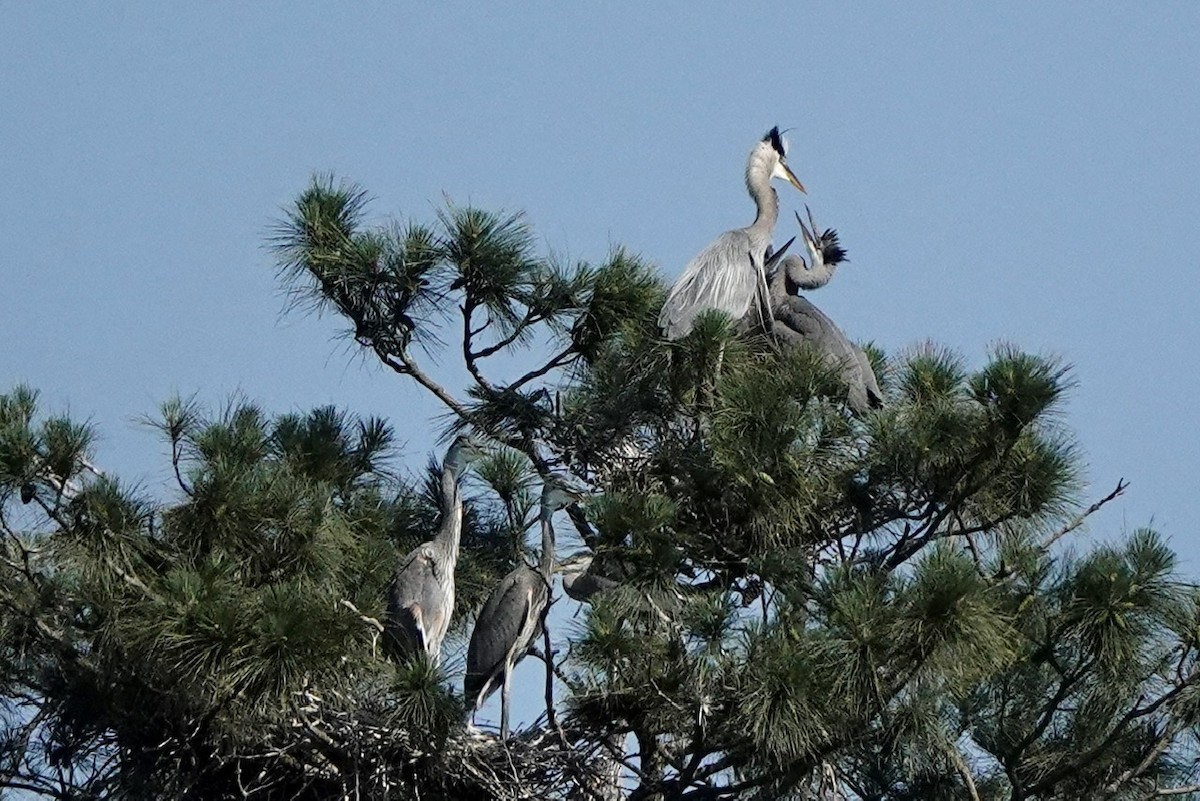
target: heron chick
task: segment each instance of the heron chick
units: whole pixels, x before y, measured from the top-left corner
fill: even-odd
[[[737,322],[753,309],[757,311],[762,325],[769,330],[771,321],[770,304],[763,268],[766,254],[778,216],[778,197],[770,182],[775,178],[786,180],[802,193],[806,191],[787,164],[785,146],[779,131],[775,126],[751,150],[747,163],[745,177],[747,189],[756,206],[756,218],[751,225],[725,232],[690,261],[673,286],[659,316],[659,325],[668,341],[685,337],[692,329],[696,317],[705,310],[712,309],[724,312]]]

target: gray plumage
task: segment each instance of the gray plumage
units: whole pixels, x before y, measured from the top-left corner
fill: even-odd
[[[575,497],[552,479],[544,485],[539,516],[541,531],[541,553],[537,569],[523,563],[505,576],[486,601],[477,618],[468,647],[464,692],[473,714],[498,687],[502,689],[500,733],[504,739],[508,731],[508,713],[512,670],[542,633],[544,617],[549,606],[550,588],[555,562],[555,544],[552,516]]]
[[[594,557],[589,553],[584,552],[568,558],[561,563],[560,568],[562,573],[563,589],[567,596],[582,603],[589,602],[596,594],[620,586],[617,580],[602,574],[596,567]]]
[[[845,252],[840,246],[836,231],[828,229],[818,235],[810,213],[809,218],[812,229],[807,228],[797,213],[809,259],[808,263],[796,254],[780,260],[770,281],[769,289],[775,324],[772,334],[785,346],[799,347],[806,344],[816,348],[825,363],[838,374],[847,386],[847,404],[858,415],[883,405],[883,394],[866,353],[846,336],[834,322],[807,299],[796,294],[800,290],[811,290],[825,285],[832,279],[838,265],[845,260]]]
[[[440,480],[441,521],[435,536],[411,551],[402,559],[389,588],[384,645],[389,656],[400,662],[421,651],[435,664],[439,661],[441,644],[446,634],[453,611],[455,594],[454,575],[461,536],[463,510],[459,480],[467,465],[481,454],[478,443],[468,436],[459,436],[450,447],[443,464]]]
[[[687,335],[692,329],[696,316],[709,308],[724,312],[735,321],[742,320],[753,308],[759,315],[761,324],[769,330],[771,317],[763,264],[778,215],[778,197],[770,182],[773,177],[787,180],[803,193],[805,189],[787,165],[783,144],[777,128],[773,128],[750,152],[746,169],[746,186],[756,205],[756,219],[750,226],[725,232],[693,258],[673,286],[660,314],[659,325],[667,339],[674,340]]]

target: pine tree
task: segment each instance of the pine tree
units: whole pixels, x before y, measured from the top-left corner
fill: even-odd
[[[433,221],[366,225],[364,191],[320,177],[296,199],[273,238],[283,278],[299,303],[338,315],[357,344],[445,405],[453,431],[472,431],[492,444],[492,455],[474,469],[459,565],[454,630],[463,639],[489,591],[525,554],[542,482],[565,472],[589,493],[561,519],[586,545],[604,590],[588,597],[575,627],[549,626],[547,716],[507,741],[466,729],[458,667],[384,660],[379,644],[385,588],[398,558],[436,527],[436,481],[399,477],[392,427],[333,408],[275,417],[242,400],[214,412],[175,398],[151,422],[169,446],[176,491],[158,499],[91,466],[91,428],[39,410],[36,393],[20,386],[0,397],[0,726],[0,787],[60,798],[669,799],[1139,799],[1196,795],[1200,595],[1158,533],[1144,529],[1102,546],[1074,545],[1084,521],[1126,486],[1082,509],[1079,454],[1059,411],[1071,374],[1056,360],[1001,345],[978,367],[933,344],[890,355],[868,348],[888,403],[863,415],[851,414],[829,366],[805,349],[783,353],[717,314],[704,315],[686,339],[665,343],[655,325],[665,291],[653,267],[619,248],[598,264],[561,264],[538,255],[525,218],[448,204]],[[461,358],[468,386],[440,384],[436,365]]]

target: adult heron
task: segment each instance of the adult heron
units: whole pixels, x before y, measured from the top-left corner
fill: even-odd
[[[846,252],[840,245],[837,231],[828,228],[819,234],[810,210],[808,214],[811,231],[797,213],[796,218],[801,228],[805,249],[809,256],[808,264],[799,254],[780,259],[770,280],[770,297],[775,325],[771,331],[784,346],[810,345],[817,350],[825,364],[835,371],[847,386],[847,403],[851,410],[860,415],[883,405],[883,395],[870,362],[864,351],[847,337],[833,321],[807,299],[796,294],[799,290],[812,290],[825,285],[831,280],[839,264],[846,261]]]
[[[773,178],[785,179],[803,193],[805,189],[787,165],[785,146],[779,131],[775,126],[753,148],[748,158],[745,176],[746,186],[756,206],[756,218],[751,225],[725,232],[690,261],[672,288],[662,309],[658,322],[667,339],[674,340],[687,335],[692,329],[696,316],[706,309],[720,310],[739,322],[752,308],[757,311],[761,325],[769,330],[771,319],[768,293],[763,270],[764,259],[778,216],[778,197],[770,183]]]
[[[409,552],[400,563],[389,589],[385,633],[385,649],[392,658],[401,661],[419,652],[424,652],[434,665],[439,661],[441,644],[446,634],[453,611],[455,590],[454,576],[462,530],[463,508],[459,481],[468,464],[483,455],[480,442],[468,434],[456,438],[448,450],[442,467],[439,487],[441,514],[439,527],[434,537]]]
[[[562,575],[563,589],[567,596],[582,603],[590,602],[593,596],[620,586],[620,582],[603,574],[597,568],[593,554],[586,551],[572,555],[559,564]]]
[[[577,498],[577,494],[566,489],[562,483],[552,479],[544,483],[540,507],[541,551],[538,567],[534,568],[524,562],[504,577],[486,601],[477,618],[468,648],[464,692],[474,714],[498,687],[502,689],[500,731],[502,740],[508,736],[508,715],[512,671],[541,633],[550,598],[550,588],[555,566],[555,539],[552,521],[553,514]]]

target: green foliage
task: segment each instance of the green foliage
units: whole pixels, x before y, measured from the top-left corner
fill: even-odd
[[[701,313],[689,337],[666,343],[656,327],[664,291],[653,266],[618,247],[599,263],[563,264],[537,253],[535,232],[522,215],[446,204],[429,223],[404,219],[368,224],[363,190],[319,176],[286,212],[273,237],[282,277],[300,302],[343,319],[354,341],[446,406],[449,433],[470,431],[491,441],[464,484],[466,501],[453,624],[461,635],[501,577],[529,555],[543,483],[561,473],[588,496],[556,519],[560,543],[580,541],[591,558],[586,603],[549,615],[556,718],[514,734],[505,745],[464,729],[456,660],[385,663],[378,644],[386,588],[399,556],[429,537],[439,521],[439,464],[410,482],[396,475],[396,437],[387,423],[329,407],[277,416],[239,399],[213,415],[191,400],[170,399],[152,422],[169,445],[177,492],[156,498],[90,466],[91,428],[38,411],[36,392],[20,387],[0,397],[0,722],[0,787],[12,776],[59,797],[196,798],[590,798],[617,774],[620,794],[637,799],[1139,799],[1187,792],[1200,773],[1194,734],[1200,721],[1200,595],[1159,533],[1142,529],[1098,547],[1067,546],[1083,520],[1124,488],[1080,513],[1080,453],[1059,412],[1072,378],[1060,360],[999,345],[980,364],[930,343],[897,354],[866,346],[888,402],[859,416],[846,407],[841,380],[811,348],[782,351],[717,312]],[[466,387],[442,385],[440,366],[461,358]]]
[[[54,416],[38,423],[34,393],[22,390],[0,397],[0,439],[25,449],[21,470],[3,475],[5,551],[1,586],[4,675],[42,699],[46,731],[60,751],[86,762],[115,742],[139,752],[188,729],[187,747],[219,752],[245,742],[257,749],[286,731],[308,689],[344,697],[375,686],[388,687],[388,716],[409,726],[447,730],[462,712],[441,674],[404,669],[383,686],[379,681],[378,633],[369,620],[382,618],[384,591],[401,550],[430,536],[437,507],[389,472],[394,436],[388,424],[326,407],[272,419],[251,404],[234,401],[213,419],[193,403],[172,399],[156,424],[172,445],[179,495],[160,503],[107,476],[93,477],[72,488],[36,498],[46,525],[23,532],[17,530],[16,488],[35,477],[78,479],[86,457],[86,429]],[[498,534],[498,512],[472,509],[466,519],[462,598],[476,605],[511,564],[511,554]],[[167,781],[158,774],[168,763],[152,760],[125,764],[119,782],[127,788],[160,781],[163,792],[207,796],[206,779],[195,773]]]

